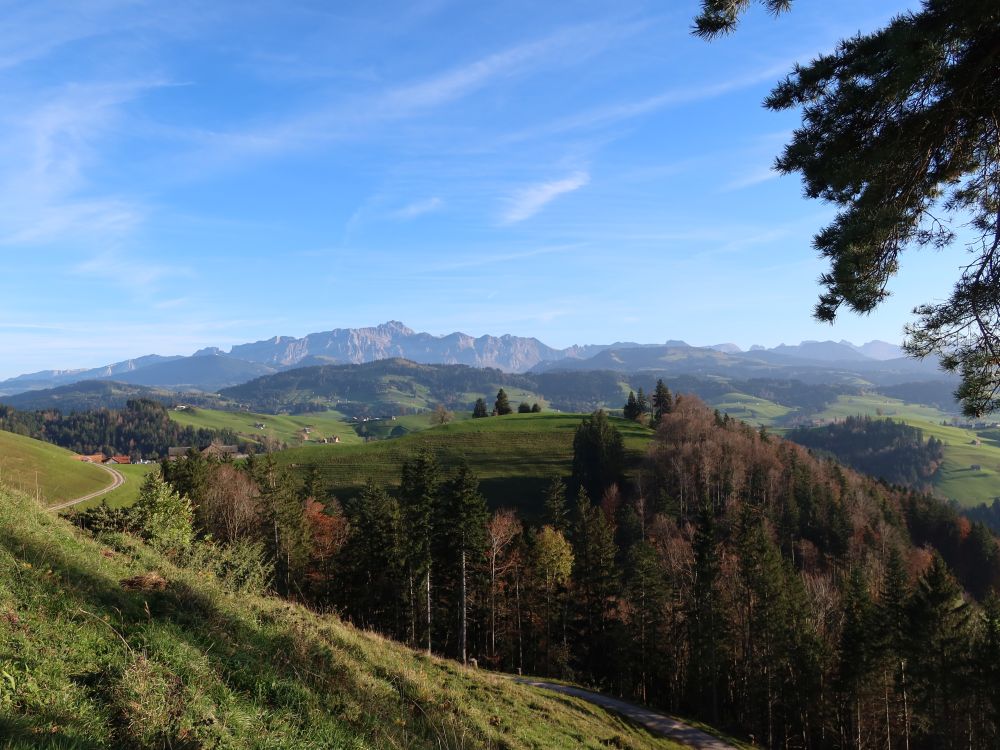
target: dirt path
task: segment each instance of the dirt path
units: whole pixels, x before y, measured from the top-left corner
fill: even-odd
[[[571,686],[522,678],[514,678],[520,683],[577,697],[613,711],[654,732],[691,747],[703,750],[736,750],[735,747],[707,733],[683,723],[667,715],[625,701]]]
[[[94,464],[108,473],[112,476],[113,480],[112,484],[104,488],[74,499],[55,505],[47,507],[47,510],[56,511],[64,509],[103,495],[122,486],[125,481],[125,477],[117,470],[104,465]]]

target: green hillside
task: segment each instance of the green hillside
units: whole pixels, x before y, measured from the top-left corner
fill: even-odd
[[[184,426],[217,430],[230,430],[248,441],[259,442],[265,437],[293,446],[338,437],[343,444],[362,443],[353,426],[342,414],[335,411],[318,412],[299,415],[279,415],[189,407],[183,410],[171,409],[169,413],[172,420]],[[257,428],[256,424],[264,424],[264,429]],[[305,429],[311,430],[307,435]]]
[[[75,460],[71,451],[30,438],[0,430],[0,485],[20,490],[39,497],[43,503],[54,504],[85,495],[108,486],[113,481],[107,472],[93,465]]]
[[[150,464],[131,464],[114,467],[125,479],[125,484],[103,495],[83,502],[73,506],[76,510],[82,511],[104,503],[111,507],[127,507],[133,505],[137,499],[144,479],[148,473],[159,470],[159,463]]]
[[[302,470],[311,463],[319,466],[323,478],[334,495],[349,496],[357,493],[370,478],[383,485],[398,484],[401,464],[425,448],[434,452],[445,468],[454,467],[465,459],[481,481],[481,490],[493,505],[513,505],[530,512],[531,505],[540,500],[544,489],[553,477],[566,476],[571,471],[573,434],[585,415],[541,413],[467,420],[433,428],[389,441],[379,441],[357,446],[321,446],[293,449],[275,454],[280,463]],[[623,434],[628,458],[632,466],[639,464],[653,431],[632,421],[612,418],[612,422]]]
[[[580,700],[519,685],[501,677],[424,655],[281,600],[233,591],[202,570],[178,568],[131,537],[116,535],[98,543],[62,520],[45,513],[28,497],[0,490],[0,749],[141,747],[298,749],[303,748],[622,748],[649,750],[681,747]]]
[[[941,496],[955,500],[963,506],[970,507],[983,503],[990,504],[994,497],[1000,496],[1000,438],[996,430],[975,430],[942,424],[953,416],[931,406],[909,403],[876,394],[860,396],[842,396],[826,410],[815,415],[817,420],[827,421],[856,415],[883,416],[920,428],[927,439],[932,436],[944,442],[944,460],[934,480],[935,491]]]

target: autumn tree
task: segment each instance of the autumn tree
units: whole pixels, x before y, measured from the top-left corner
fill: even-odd
[[[492,660],[497,661],[496,635],[497,631],[497,598],[501,584],[517,563],[517,541],[523,532],[523,527],[514,510],[502,509],[495,512],[486,525],[486,556],[490,579],[490,630],[489,653]]]
[[[453,420],[454,415],[442,404],[437,404],[432,412],[430,416],[430,423],[436,426],[445,424]]]
[[[572,549],[562,533],[547,525],[536,532],[532,549],[532,568],[537,578],[544,597],[545,659],[546,672],[550,669],[551,649],[551,641],[552,605],[561,587],[568,582],[573,568],[574,560]]]

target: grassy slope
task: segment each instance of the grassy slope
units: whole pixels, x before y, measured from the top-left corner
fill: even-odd
[[[123,507],[130,506],[137,500],[140,488],[146,475],[150,472],[158,470],[158,464],[132,464],[114,467],[125,477],[125,484],[109,493],[74,506],[77,510],[84,510],[98,505],[103,501],[111,507]]]
[[[748,422],[755,425],[770,427],[778,420],[792,412],[794,409],[772,401],[754,396],[737,392],[725,393],[721,398],[709,402],[711,407],[716,408],[734,418]]]
[[[72,452],[50,444],[8,432],[0,431],[0,484],[18,489],[34,495],[37,490],[44,503],[53,504],[79,497],[108,486],[112,481],[110,474],[95,466],[75,460]]]
[[[303,428],[311,428],[310,440],[339,436],[342,444],[361,443],[361,439],[342,415],[334,411],[321,412],[299,415],[273,415],[194,408],[181,411],[169,410],[171,419],[184,426],[221,430],[229,429],[248,440],[257,441],[265,435],[295,446],[302,444]],[[254,426],[258,423],[266,424],[265,429],[259,430]]]
[[[575,430],[584,415],[544,413],[538,414],[517,414],[456,422],[392,440],[375,442],[360,446],[320,446],[288,450],[276,454],[280,463],[301,467],[314,462],[321,467],[322,475],[334,493],[345,497],[357,493],[370,477],[382,485],[398,484],[401,464],[424,448],[432,450],[446,468],[455,467],[465,458],[480,479],[482,491],[494,505],[513,505],[530,512],[532,503],[540,500],[545,487],[552,478],[569,474],[572,458],[572,443]],[[652,431],[635,423],[611,418],[623,435],[629,460],[634,464],[644,453]]]
[[[935,489],[942,496],[954,499],[964,506],[974,506],[980,503],[991,503],[994,497],[1000,496],[1000,443],[990,431],[977,431],[940,424],[944,420],[949,420],[951,416],[931,406],[907,403],[875,394],[867,396],[842,396],[826,410],[816,415],[818,419],[831,420],[856,415],[884,416],[923,429],[925,438],[932,436],[944,442],[944,460],[935,480]],[[971,465],[979,465],[981,470],[972,470]],[[977,440],[981,441],[980,445],[972,444]]]
[[[105,548],[63,521],[41,511],[29,498],[0,490],[0,748],[204,747],[221,748],[588,748],[621,747],[639,750],[678,747],[582,701],[540,691],[446,661],[424,657],[399,645],[276,599],[229,593],[205,573],[179,569],[129,537],[114,537]],[[157,570],[170,582],[165,591],[130,592],[122,589],[120,579]]]

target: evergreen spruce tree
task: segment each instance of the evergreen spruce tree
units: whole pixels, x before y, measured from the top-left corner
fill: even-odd
[[[615,645],[612,641],[612,615],[615,596],[619,589],[618,570],[616,563],[617,548],[614,542],[614,531],[600,507],[590,502],[585,493],[581,493],[577,509],[576,528],[572,539],[574,555],[573,579],[576,587],[576,602],[578,610],[578,643],[582,649],[581,659],[592,674],[607,674],[614,658]]]
[[[459,654],[463,664],[467,662],[467,623],[468,601],[467,591],[469,559],[478,560],[484,548],[488,511],[485,499],[478,490],[479,483],[467,465],[463,463],[455,476],[444,488],[439,534],[443,535],[443,542],[451,558],[457,558],[459,582]]]
[[[415,587],[418,581],[422,581],[424,592],[424,609],[426,629],[426,651],[431,653],[433,633],[432,579],[435,509],[439,503],[440,473],[437,461],[430,451],[423,451],[414,460],[403,463],[401,475],[400,501],[404,522],[410,608],[410,630],[411,642],[416,643],[416,614],[418,610]]]
[[[866,686],[870,684],[876,664],[878,631],[875,625],[876,612],[862,569],[855,565],[851,569],[842,597],[841,606],[843,621],[838,648],[837,688],[841,701],[841,738],[846,746],[862,747],[866,712],[863,708]]]
[[[640,387],[637,392],[636,397],[636,404],[638,411],[638,416],[640,418],[649,412],[650,406],[648,398],[643,389]]]
[[[623,415],[625,419],[634,420],[638,418],[641,412],[634,392],[630,390],[625,406],[623,408]]]
[[[971,609],[943,559],[936,554],[930,567],[921,578],[908,606],[908,628],[906,634],[909,670],[913,687],[913,732],[931,746],[944,749],[964,747],[965,727],[960,719],[970,686]]]
[[[658,379],[654,391],[652,398],[653,418],[654,424],[658,424],[662,420],[663,416],[671,412],[673,408],[673,399],[669,390],[662,379]]]
[[[624,443],[621,435],[608,419],[607,415],[603,410],[599,410],[588,417],[584,418],[574,434],[573,449],[572,479],[574,488],[583,488],[591,498],[600,499],[607,488],[614,484],[621,482],[624,468]]]
[[[718,724],[720,716],[720,694],[723,688],[723,669],[726,659],[725,647],[726,629],[721,593],[719,589],[720,565],[719,543],[714,515],[710,504],[704,503],[700,510],[693,544],[694,558],[693,580],[687,605],[688,639],[691,651],[688,672],[687,694],[690,703],[701,708],[712,723]]]
[[[512,413],[512,409],[509,403],[508,397],[504,389],[500,388],[497,395],[494,408],[494,411],[497,416],[502,416]]]
[[[545,519],[547,523],[557,530],[565,534],[569,525],[569,510],[567,503],[565,482],[558,478],[554,478],[546,490],[544,501]]]
[[[517,412],[520,414],[531,413],[532,410],[530,405],[526,402],[520,402],[518,408]]]
[[[473,418],[484,418],[489,416],[489,415],[486,403],[484,399],[480,397],[476,400],[472,414]]]
[[[345,603],[349,611],[357,612],[360,625],[400,636],[404,633],[400,616],[404,594],[404,571],[406,559],[403,524],[399,503],[370,479],[358,499],[348,502],[345,507],[352,531],[343,554],[350,574],[344,582]]]

